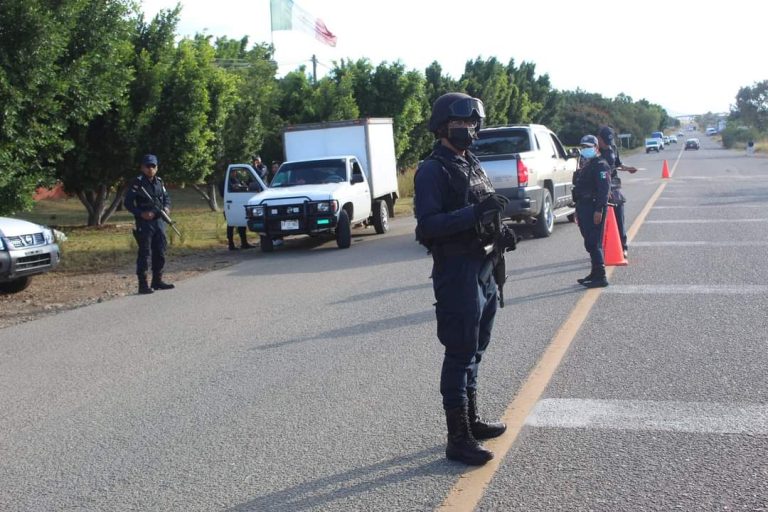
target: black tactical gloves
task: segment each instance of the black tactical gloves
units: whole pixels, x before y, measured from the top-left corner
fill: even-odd
[[[502,250],[506,252],[507,251],[515,250],[518,240],[518,238],[514,230],[510,227],[506,225],[503,225],[500,239],[499,244]]]
[[[481,221],[491,214],[503,213],[509,201],[509,199],[503,195],[494,193],[492,194],[474,207],[476,218]]]

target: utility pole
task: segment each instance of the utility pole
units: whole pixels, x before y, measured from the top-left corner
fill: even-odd
[[[313,84],[317,86],[317,58],[315,54],[313,54],[312,57],[313,77]]]

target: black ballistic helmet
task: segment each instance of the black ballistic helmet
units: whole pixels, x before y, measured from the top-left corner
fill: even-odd
[[[454,92],[445,94],[436,99],[432,108],[432,113],[428,125],[428,130],[436,134],[440,126],[452,119],[467,119],[476,118],[480,123],[485,117],[484,107],[481,100],[472,97],[466,94]]]

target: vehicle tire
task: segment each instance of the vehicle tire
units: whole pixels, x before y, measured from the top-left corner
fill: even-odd
[[[542,207],[540,213],[536,218],[536,222],[533,227],[533,232],[535,237],[540,238],[548,237],[552,234],[554,226],[554,216],[551,196],[549,190],[545,189],[544,190],[542,201]]]
[[[336,231],[336,236],[337,246],[341,249],[345,249],[351,247],[351,226],[349,217],[346,210],[342,209],[339,215]]]
[[[17,293],[27,288],[31,281],[31,276],[25,276],[16,279],[10,282],[0,283],[0,293]]]
[[[379,199],[374,202],[373,207],[373,224],[377,234],[383,234],[389,231],[389,213],[386,201]]]
[[[260,243],[261,251],[267,253],[274,251],[274,246],[273,239],[269,236],[260,235]]]

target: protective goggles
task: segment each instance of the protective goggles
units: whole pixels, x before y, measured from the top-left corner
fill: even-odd
[[[475,115],[481,118],[485,118],[485,113],[483,104],[481,100],[474,98],[466,98],[455,101],[448,106],[449,117],[464,118],[469,118],[475,116]]]

